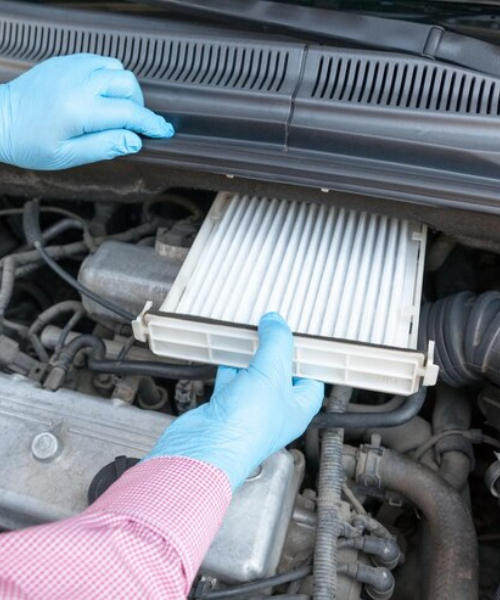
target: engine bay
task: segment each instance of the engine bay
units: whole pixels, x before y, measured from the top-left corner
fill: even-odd
[[[435,342],[434,361],[440,368],[437,386],[421,387],[414,394],[398,395],[336,383],[328,386],[323,409],[302,438],[264,463],[236,494],[223,525],[202,566],[190,595],[194,599],[282,597],[307,600],[323,569],[337,569],[339,600],[370,598],[374,600],[436,598],[473,598],[478,581],[482,598],[494,598],[500,559],[499,465],[495,450],[500,448],[499,340],[500,326],[499,256],[481,239],[470,244],[430,226],[425,250],[418,349]],[[83,510],[129,467],[148,452],[163,429],[176,417],[210,400],[215,372],[213,365],[159,356],[135,338],[127,314],[139,315],[149,300],[157,309],[168,295],[217,194],[185,188],[166,191],[153,200],[135,203],[41,200],[37,218],[47,262],[30,232],[33,202],[4,196],[0,210],[1,243],[0,434],[0,528],[11,530],[67,517]],[[332,530],[338,541],[336,555],[328,554]],[[118,305],[125,315],[112,312]]]

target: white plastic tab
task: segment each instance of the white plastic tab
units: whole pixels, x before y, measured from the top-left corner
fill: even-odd
[[[428,385],[435,383],[436,371],[431,358],[416,350],[426,236],[426,226],[417,223],[304,202],[244,197],[222,192],[216,199],[159,314],[150,314],[147,308],[134,324],[136,339],[148,340],[152,351],[160,356],[239,367],[247,366],[257,347],[256,325],[264,313],[277,310],[288,322],[295,336],[294,374],[300,376],[367,389],[408,395],[417,390],[422,380]]]

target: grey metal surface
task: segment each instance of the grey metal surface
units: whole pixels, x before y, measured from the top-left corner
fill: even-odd
[[[223,524],[208,553],[203,564],[203,568],[227,581],[250,581],[274,574],[279,563],[293,511],[294,504],[305,469],[305,463],[303,455],[293,450],[293,454],[288,452],[280,452],[274,455],[264,463],[255,476],[248,479],[244,486],[236,491],[231,508],[226,515]],[[238,510],[231,510],[236,503]]]
[[[48,392],[20,376],[0,376],[0,528],[15,529],[72,516],[87,507],[87,490],[95,474],[118,455],[141,457],[150,449],[172,419],[168,416],[67,390]],[[300,453],[292,454],[285,451],[276,454],[263,464],[259,472],[236,492],[223,524],[203,564],[203,569],[226,581],[241,582],[275,573],[278,564],[304,467]]]
[[[79,281],[94,292],[134,314],[139,314],[148,300],[152,300],[154,307],[159,308],[167,295],[180,268],[181,263],[160,256],[153,248],[138,246],[128,243],[109,241],[101,245],[95,253],[87,257],[82,263],[78,277]],[[90,314],[117,321],[117,316],[87,298],[83,296],[82,300],[85,308]]]

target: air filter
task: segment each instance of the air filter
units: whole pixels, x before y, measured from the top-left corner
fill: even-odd
[[[257,347],[256,325],[263,313],[277,310],[288,322],[295,336],[294,374],[300,376],[367,389],[407,395],[416,391],[421,383],[434,385],[438,370],[432,363],[432,349],[427,356],[416,350],[426,234],[426,226],[417,223],[311,203],[251,197],[219,193],[169,294],[158,313],[149,312],[149,305],[133,325],[137,339],[149,342],[152,351],[160,356],[241,367],[247,366]]]

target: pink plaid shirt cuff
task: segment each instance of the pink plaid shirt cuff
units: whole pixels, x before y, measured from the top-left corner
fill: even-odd
[[[185,598],[202,560],[219,528],[231,499],[231,488],[227,477],[218,469],[200,461],[178,456],[149,459],[128,471],[109,490],[81,515],[60,522],[16,532],[0,535],[0,599],[21,599],[84,600],[91,599],[147,599],[180,600]]]

